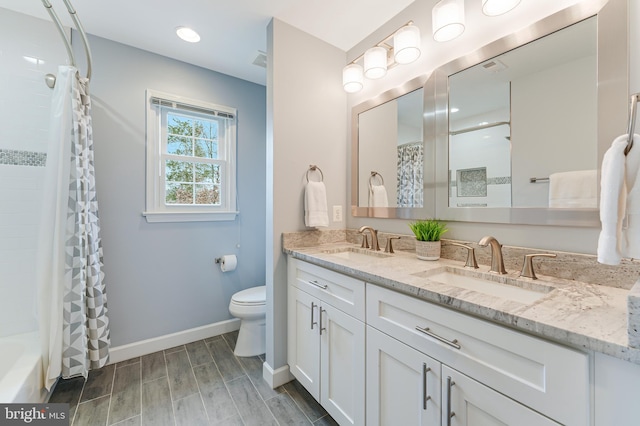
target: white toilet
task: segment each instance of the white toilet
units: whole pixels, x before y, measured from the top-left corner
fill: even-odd
[[[247,357],[256,356],[265,353],[266,331],[266,286],[259,286],[246,289],[236,293],[232,297],[229,307],[230,313],[235,317],[240,319],[241,323],[236,345],[234,351],[235,356]]]

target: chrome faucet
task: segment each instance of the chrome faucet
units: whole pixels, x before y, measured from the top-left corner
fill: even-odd
[[[480,246],[485,247],[490,244],[491,250],[491,267],[489,272],[500,274],[507,274],[504,264],[502,252],[501,250],[502,246],[494,237],[490,236],[484,236],[478,243]]]
[[[380,249],[378,241],[377,234],[378,231],[369,226],[363,226],[357,231],[362,234],[363,234],[363,238],[366,238],[365,230],[369,230],[369,231],[371,235],[371,250],[377,251],[381,250]]]

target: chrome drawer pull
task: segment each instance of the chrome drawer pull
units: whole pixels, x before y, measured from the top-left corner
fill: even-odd
[[[450,341],[430,331],[431,330],[427,327],[423,328],[419,326],[416,326],[415,329],[420,332],[429,336],[441,342],[453,347],[457,349],[461,349],[461,347],[458,343],[458,340],[456,339]]]
[[[325,290],[327,289],[327,285],[326,284],[322,284],[317,281],[318,280],[314,280],[312,281],[308,281],[308,283],[313,285],[317,287]]]
[[[314,309],[318,307],[320,305],[316,305],[313,301],[311,304],[311,310],[310,314],[311,320],[310,319],[311,330],[313,330],[314,326],[314,325],[318,325],[318,323],[314,321],[314,317],[313,313]]]
[[[326,329],[323,325],[322,315],[324,311],[326,314],[326,310],[321,307],[319,309],[319,325],[320,329],[319,330],[319,334],[322,335],[322,332],[327,330]]]
[[[427,401],[431,399],[432,398],[428,395],[427,382],[427,375],[430,370],[431,372],[431,370],[427,365],[426,363],[423,363],[423,410],[427,410]]]
[[[449,375],[447,378],[447,391],[446,410],[447,422],[447,426],[451,426],[451,418],[455,416],[455,412],[453,412],[451,408],[452,403],[451,398],[452,388],[455,384],[455,383],[451,378]]]

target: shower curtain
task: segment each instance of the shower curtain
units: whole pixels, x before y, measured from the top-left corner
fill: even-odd
[[[83,375],[86,379],[89,370],[104,366],[108,360],[110,337],[102,259],[102,252],[95,185],[90,99],[87,79],[81,78],[76,67],[60,66],[53,95],[50,137],[48,150],[37,271],[38,278],[40,331],[43,353],[44,385],[49,390],[59,376],[66,378]]]
[[[397,153],[397,207],[423,207],[423,149],[422,142],[415,142],[398,146]]]

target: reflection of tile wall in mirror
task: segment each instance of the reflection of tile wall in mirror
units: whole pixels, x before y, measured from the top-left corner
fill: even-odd
[[[486,167],[481,168],[465,169],[457,170],[457,193],[458,197],[487,197],[487,178]]]

